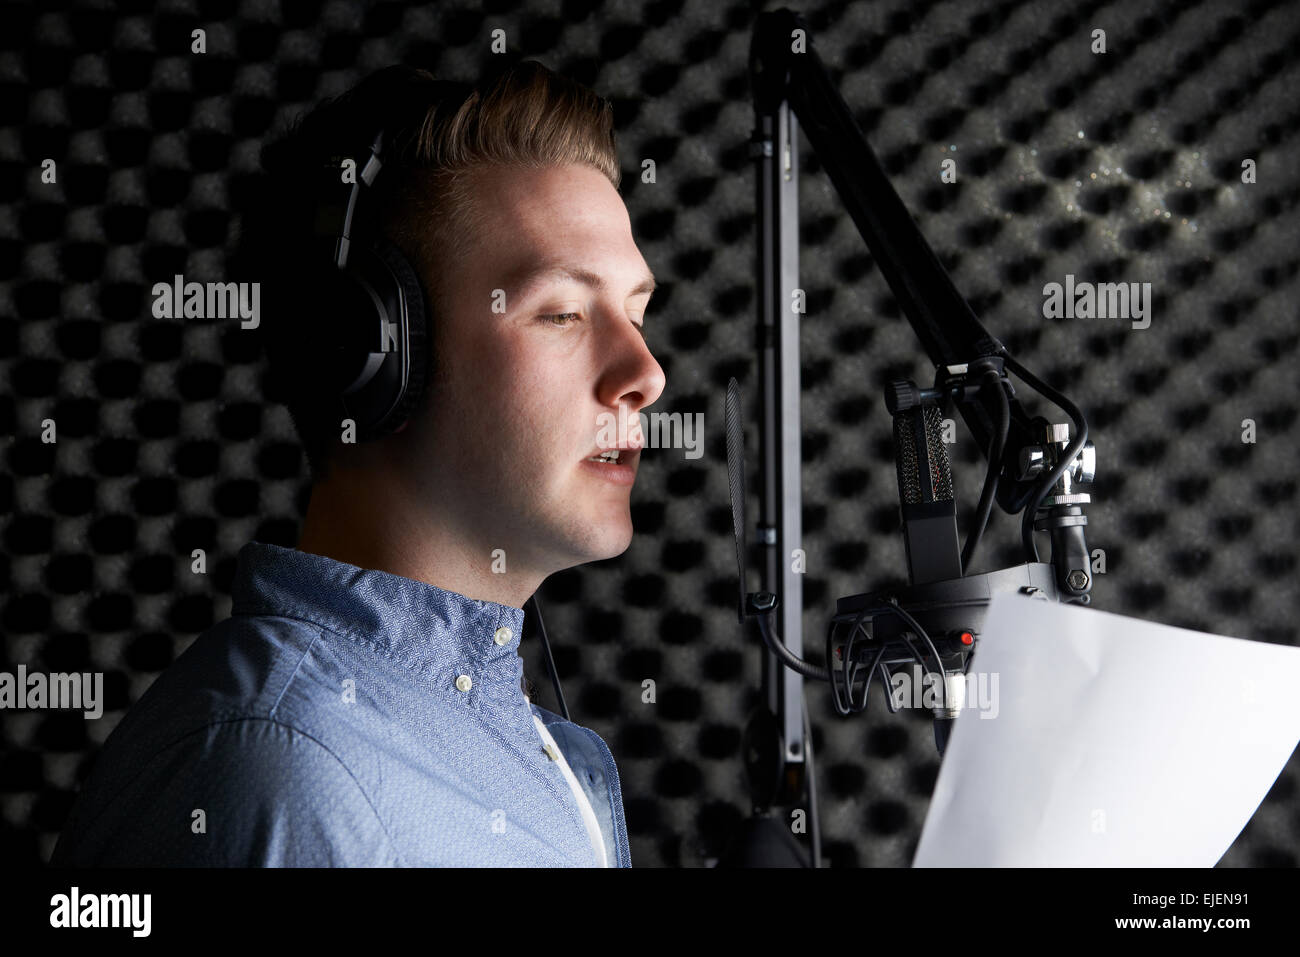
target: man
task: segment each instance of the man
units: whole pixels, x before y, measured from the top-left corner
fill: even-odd
[[[263,158],[268,174],[245,222],[245,250],[265,281],[271,384],[281,386],[315,477],[297,551],[253,542],[239,552],[231,617],[204,634],[160,677],[108,738],[52,857],[54,865],[205,865],[630,866],[619,778],[609,749],[596,734],[533,704],[521,689],[523,606],[548,574],[625,552],[633,535],[628,502],[642,435],[633,424],[622,443],[609,442],[611,415],[627,421],[660,396],[666,381],[643,336],[642,323],[653,285],[619,194],[611,108],[587,89],[526,61],[481,84],[459,103],[422,71],[388,69],[318,109]],[[371,197],[371,228],[401,251],[419,275],[429,317],[430,375],[419,400],[394,432],[352,443],[338,404],[313,390],[320,350],[320,289],[329,289],[309,235],[314,169],[358,170],[381,123],[388,151]],[[623,445],[618,466],[591,460],[611,444]]]

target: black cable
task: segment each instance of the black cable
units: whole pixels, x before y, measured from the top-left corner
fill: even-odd
[[[870,687],[877,669],[888,650],[886,646],[881,646],[872,660],[866,681],[864,683],[862,701],[855,706],[853,699],[853,690],[851,685],[847,686],[846,693],[852,713],[861,713],[865,711],[869,702]]]
[[[844,701],[840,697],[840,690],[833,671],[831,683],[834,703],[837,711],[841,716],[864,712],[869,701],[869,686],[879,670],[887,699],[887,706],[893,714],[899,710],[893,706],[888,667],[882,660],[889,650],[891,643],[887,642],[882,643],[867,672],[863,698],[860,704],[854,701],[853,689],[858,673],[863,666],[856,662],[856,657],[853,653],[859,630],[869,641],[873,638],[864,628],[861,621],[869,613],[876,614],[893,610],[887,606],[876,606],[866,605],[856,614],[842,650],[843,669]],[[833,661],[833,651],[834,619],[832,619],[827,634],[827,661]],[[928,673],[929,669],[924,660],[905,638],[904,644],[910,654]]]
[[[914,662],[920,665],[924,674],[928,675],[933,673],[920,653],[916,650],[908,636],[908,632],[900,633],[899,639],[907,650]],[[889,709],[892,714],[897,714],[901,708],[893,704],[892,693],[892,685],[887,680],[888,670],[886,663],[881,662],[879,666],[882,678],[882,684],[885,689]],[[882,649],[881,656],[888,648],[891,643],[887,643]],[[881,611],[890,610],[881,607]]]
[[[897,714],[901,707],[895,703],[892,694],[893,690],[891,681],[892,675],[889,671],[886,664],[882,662],[879,670],[888,708],[891,714]]]
[[[841,701],[833,667],[829,672],[833,699],[837,712],[843,717],[853,712],[852,677],[856,675],[858,666],[852,660],[852,652],[861,623],[868,612],[875,612],[881,610],[869,605],[864,605],[853,620],[849,635],[842,650],[842,670],[844,674],[844,691],[845,701]],[[833,666],[834,658],[833,642],[835,621],[833,618],[828,625],[826,643],[826,662]],[[868,683],[874,675],[874,666],[868,677]],[[867,633],[866,637],[870,640],[871,636]],[[853,670],[849,671],[852,663]]]
[[[853,628],[842,650],[843,662],[843,677],[846,703],[849,710],[853,710],[853,688],[857,673],[858,667],[855,656],[855,651],[858,634],[858,628]]]
[[[835,630],[835,621],[832,617],[827,626],[825,643],[826,647],[825,655],[828,665],[833,664],[833,645]],[[831,687],[833,703],[838,714],[846,716],[849,712],[840,700],[838,684],[832,671]]]
[[[831,687],[833,703],[838,714],[845,716],[851,713],[851,697],[847,703],[841,699],[839,682],[836,678],[834,671],[832,671]],[[828,624],[826,638],[826,658],[828,665],[834,663],[834,648],[835,620],[831,619]],[[847,674],[848,658],[848,652],[852,643],[850,639],[842,651],[841,670]]]
[[[896,598],[891,596],[887,600],[889,608],[901,616],[926,642],[935,658],[943,684],[943,708],[948,709],[948,700],[946,682],[943,671],[942,661],[932,640],[924,628],[905,610],[900,606]],[[925,669],[924,659],[921,663]]]
[[[806,677],[824,681],[832,681],[832,675],[828,668],[815,665],[796,656],[770,631],[769,614],[756,614],[763,639],[767,645],[787,667]]]
[[[533,613],[544,650],[546,665],[552,679],[561,714],[567,722],[571,720],[567,705],[559,681],[541,613],[540,607],[534,594],[529,600],[532,604]]]
[[[910,624],[928,644],[939,668],[937,672],[931,670],[923,656],[913,645],[906,632],[900,633],[899,639],[914,661],[920,665],[925,674],[938,674],[941,680],[945,680],[945,674],[942,669],[942,662],[930,637],[923,627],[897,603],[897,599],[891,596],[887,600],[887,604],[869,609],[878,612],[896,612],[904,619],[905,623]],[[873,662],[871,675],[873,679],[875,670],[878,665],[887,673],[887,667],[880,661],[893,643],[883,642],[879,652]],[[856,638],[856,633],[861,627],[858,623],[867,609],[863,609],[855,619],[852,638]],[[849,705],[853,705],[851,686],[846,686],[846,693],[849,699]],[[946,708],[947,700],[945,683],[943,701]],[[865,708],[865,704],[856,710],[860,713]],[[890,707],[891,713],[897,713],[898,709]],[[847,714],[850,712],[842,709],[841,714]],[[893,690],[887,683],[885,688]]]
[[[864,685],[864,690],[862,702],[857,711],[861,713],[865,712],[869,704],[869,698],[871,683],[876,673],[877,669],[883,666],[883,660],[888,650],[888,645],[882,645],[878,651],[876,656],[873,660],[867,679]]]
[[[854,701],[853,685],[861,665],[849,660],[860,629],[870,641],[871,637],[860,624],[867,613],[895,612],[926,642],[936,662],[937,671],[930,668],[923,656],[912,644],[906,633],[901,633],[898,639],[926,674],[936,674],[942,683],[942,706],[948,708],[948,693],[942,660],[928,632],[891,596],[880,606],[865,606],[856,614],[842,652],[845,676],[842,701],[839,686],[832,671],[830,680],[834,705],[841,716],[865,711],[869,700],[869,689],[877,670],[881,670],[882,683],[891,714],[899,711],[892,703],[892,687],[888,681],[888,667],[881,661],[893,643],[883,641],[870,666],[864,688],[863,700],[860,704]],[[827,628],[826,655],[828,661],[833,661],[834,618]]]
[[[888,672],[882,660],[888,651],[888,644],[881,645],[867,670],[867,677],[864,683],[864,692],[862,702],[855,705],[853,698],[853,688],[858,672],[862,667],[855,662],[852,677],[846,677],[844,694],[848,703],[841,709],[836,698],[837,709],[842,716],[852,713],[861,713],[866,710],[869,700],[870,686],[878,670]],[[856,639],[860,625],[856,625],[846,643],[844,654],[847,658]]]
[[[869,605],[864,605],[854,619],[850,629],[850,634],[842,653],[844,662],[846,710],[839,711],[843,716],[853,712],[852,682],[849,674],[856,676],[856,666],[851,674],[849,668],[851,660],[850,650],[855,642],[857,633],[865,616],[870,612],[874,614],[878,609]],[[830,645],[828,641],[828,663],[832,661]],[[868,675],[868,683],[874,675],[874,663],[872,670]],[[871,636],[867,634],[868,641]]]
[[[1032,562],[1040,561],[1033,535],[1033,525],[1039,506],[1051,488],[1070,466],[1087,441],[1088,431],[1086,420],[1080,410],[1063,395],[1039,380],[1009,355],[1004,346],[998,352],[1003,358],[1005,366],[1009,368],[1034,389],[1063,409],[1075,423],[1076,437],[1061,456],[1057,464],[1043,479],[1033,493],[1022,518],[1022,547]]]
[[[999,403],[998,429],[987,456],[988,467],[973,526],[961,556],[961,568],[964,576],[971,567],[971,561],[986,528],[1000,478],[1001,462],[1010,428],[1010,406],[999,372],[990,369],[983,378],[986,382],[992,376]]]
[[[904,632],[900,636],[902,640],[908,648],[912,655],[914,660],[920,665],[924,676],[928,676],[936,673],[930,669],[923,656],[913,645],[908,633]],[[940,669],[937,674],[941,681],[946,681],[946,675],[942,670],[940,661]],[[946,695],[946,683],[944,687]]]
[[[867,702],[871,702],[871,681],[875,679],[876,670],[880,665],[880,659],[885,657],[889,647],[882,644],[876,652],[876,657],[871,659],[871,668],[867,672],[867,679],[862,686],[862,703],[853,702],[853,685],[845,685],[845,695],[849,701],[848,710],[841,711],[841,714],[861,714],[867,710]]]

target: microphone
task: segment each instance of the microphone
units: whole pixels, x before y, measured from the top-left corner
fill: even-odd
[[[936,403],[941,394],[938,390],[921,390],[910,380],[894,380],[886,394],[886,406],[893,416],[895,455],[903,533],[910,582],[914,586],[961,578],[963,573],[951,463],[943,439],[942,415]],[[937,672],[943,683],[942,694],[933,710],[935,739],[938,752],[943,753],[954,722],[965,702],[965,670],[969,656],[960,645],[945,655],[935,649]]]
[[[785,9],[763,14],[756,23],[749,54],[755,121],[749,154],[756,162],[758,331],[763,447],[777,452],[764,455],[763,534],[802,507],[797,454],[789,476],[780,475],[781,451],[798,450],[799,326],[778,308],[799,277],[798,177],[791,174],[799,151],[790,149],[800,131],[806,135],[935,370],[934,388],[921,389],[909,380],[893,381],[884,393],[892,417],[902,525],[910,582],[840,598],[827,629],[824,667],[789,652],[771,624],[771,612],[785,596],[768,592],[746,595],[742,612],[754,615],[770,652],[785,666],[807,677],[829,682],[836,712],[863,714],[878,676],[891,712],[897,712],[890,681],[896,665],[920,664],[927,681],[940,680],[939,701],[926,703],[934,712],[936,746],[942,755],[967,691],[966,683],[989,605],[996,593],[1010,592],[1087,605],[1091,586],[1083,507],[1091,499],[1073,486],[1092,482],[1096,468],[1084,415],[1068,398],[1031,374],[983,327],[902,202],[816,51],[790,48],[791,27],[806,27],[798,15]],[[989,465],[965,548],[959,547],[952,471],[944,445],[942,409],[959,411]],[[1006,512],[1020,517],[1024,563],[975,575],[973,558],[995,501]],[[1076,433],[1040,416],[1032,419],[1018,401],[1007,371],[1066,413]],[[1040,560],[1034,532],[1052,533],[1051,561]],[[790,615],[785,625],[803,634],[798,615]],[[764,658],[764,690],[770,684]]]
[[[921,390],[910,380],[895,380],[886,396],[886,405],[894,419],[894,445],[904,541],[911,585],[961,578],[962,569],[952,472],[948,454],[942,439],[942,416],[935,403],[935,390]]]

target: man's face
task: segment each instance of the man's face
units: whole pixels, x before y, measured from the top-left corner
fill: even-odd
[[[628,426],[622,438],[613,430],[613,442],[641,444],[636,413],[661,396],[666,376],[648,348],[641,329],[653,279],[632,237],[627,211],[616,189],[600,172],[582,165],[538,170],[490,168],[475,171],[476,200],[485,225],[455,244],[433,320],[438,368],[424,410],[407,431],[412,458],[411,480],[437,499],[429,502],[441,521],[453,523],[459,537],[487,566],[493,549],[504,548],[507,568],[550,574],[558,569],[622,554],[631,542],[630,485],[615,480],[615,470],[585,460],[611,439],[608,416],[622,414]],[[623,462],[636,470],[641,454],[622,452]]]

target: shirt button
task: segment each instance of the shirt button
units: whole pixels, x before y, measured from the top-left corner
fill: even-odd
[[[512,632],[510,628],[502,626],[496,629],[494,636],[495,643],[499,646],[503,646],[511,640],[512,636]]]
[[[472,686],[472,679],[467,675],[461,674],[463,675],[458,676],[455,682],[456,687],[462,692],[466,692],[470,690]]]

